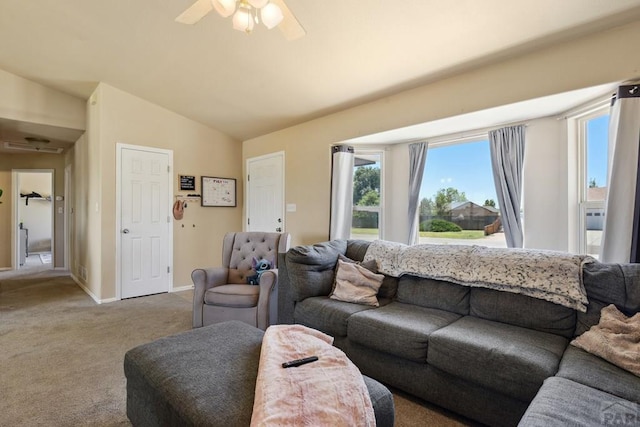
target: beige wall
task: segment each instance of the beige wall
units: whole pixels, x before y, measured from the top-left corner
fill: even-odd
[[[640,75],[640,55],[631,55],[628,46],[634,42],[640,42],[640,21],[608,31],[577,39],[481,68],[296,126],[243,142],[243,159],[249,158],[281,150],[286,150],[286,203],[297,203],[297,212],[287,213],[287,231],[292,234],[292,244],[307,244],[328,239],[329,203],[330,145],[347,139],[553,94],[633,78]],[[396,168],[388,173],[401,175],[396,179],[399,187],[387,188],[386,206],[403,204],[402,200],[393,201],[393,194],[401,195],[406,193],[405,178],[408,168]],[[402,223],[407,215],[391,218],[389,214],[384,223],[393,222],[394,231],[389,235],[402,241]],[[567,243],[564,237],[559,240],[549,236],[537,244],[546,247],[565,247]],[[550,169],[549,163],[527,164],[529,174],[546,174]],[[551,166],[559,168],[552,174],[567,176],[567,166],[558,160]],[[566,190],[557,192],[552,188],[548,197],[556,201],[566,196]],[[395,164],[392,156],[388,164]]]
[[[11,220],[12,216],[11,211],[13,191],[12,170],[43,169],[54,169],[54,195],[64,195],[64,156],[52,154],[16,154],[0,153],[0,186],[4,191],[1,201],[0,210],[0,268],[7,268],[12,267],[11,258],[11,247],[14,236]],[[64,266],[64,215],[57,212],[58,207],[63,207],[63,202],[53,200],[51,204],[55,210],[54,219],[54,238],[55,244],[53,266],[58,267]],[[19,202],[23,202],[18,193],[16,197]]]
[[[83,224],[87,235],[81,240],[89,240],[86,261],[88,287],[99,300],[109,300],[116,297],[116,231],[116,144],[121,143],[173,150],[174,175],[174,193],[179,194],[178,174],[195,175],[198,179],[197,192],[201,193],[199,179],[202,175],[236,178],[238,183],[238,195],[243,194],[241,168],[241,144],[220,132],[105,84],[100,84],[88,104],[88,136],[86,151],[83,143],[81,148],[89,166],[87,170],[74,169],[77,175],[75,182],[83,181],[87,191],[76,191],[76,196],[85,200],[76,200],[76,205],[85,204],[84,219],[75,221]],[[224,233],[242,229],[242,199],[236,208],[203,208],[197,203],[189,203],[182,221],[174,221],[174,259],[173,276],[174,288],[191,285],[190,272],[197,267],[220,265],[221,259],[221,244]]]
[[[83,100],[44,86],[7,72],[0,69],[0,118],[81,130],[85,129],[85,109]]]
[[[83,100],[60,92],[4,71],[0,69],[0,118],[45,125],[81,130],[85,128],[85,104]],[[0,186],[4,191],[0,208],[0,268],[11,267],[11,246],[12,238],[11,213],[12,169],[54,169],[55,195],[62,195],[64,191],[64,156],[35,153],[24,153],[16,154],[0,153]],[[58,214],[57,209],[54,218],[54,237],[56,244],[54,262],[54,267],[63,267],[64,261],[63,214]],[[53,202],[55,209],[63,206],[63,202]]]

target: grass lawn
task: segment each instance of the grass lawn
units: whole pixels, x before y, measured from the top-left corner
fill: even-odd
[[[379,231],[377,228],[352,228],[351,231],[352,234],[371,235],[377,235]]]
[[[444,238],[455,239],[480,239],[485,237],[483,230],[463,230],[459,232],[420,232],[420,237]],[[378,235],[378,229],[370,228],[352,228],[352,234],[367,235]]]
[[[479,239],[485,237],[483,230],[463,230],[459,232],[420,232],[420,237],[444,238],[457,239]]]

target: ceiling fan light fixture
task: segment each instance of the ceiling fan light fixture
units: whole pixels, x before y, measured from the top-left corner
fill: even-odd
[[[230,16],[235,12],[236,8],[236,0],[211,0],[213,6],[217,13],[226,18]]]
[[[252,15],[249,7],[241,4],[236,12],[233,17],[233,28],[239,31],[242,31],[248,34],[252,32],[254,25],[254,19]]]
[[[281,9],[276,4],[272,3],[267,3],[261,10],[261,16],[263,24],[269,29],[276,27],[283,19],[283,14]]]
[[[270,0],[248,0],[248,3],[253,7],[257,9],[260,9],[264,7],[269,1]]]

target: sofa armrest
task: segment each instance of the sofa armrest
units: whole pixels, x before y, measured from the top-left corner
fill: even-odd
[[[212,267],[214,268],[194,269],[191,275],[194,286],[193,301],[193,326],[194,328],[203,326],[203,316],[204,294],[208,289],[226,284],[228,279],[228,273],[229,269],[224,267]]]
[[[258,315],[257,322],[257,327],[262,330],[266,330],[272,320],[275,324],[276,319],[270,319],[270,299],[274,298],[273,303],[276,303],[277,295],[276,289],[279,275],[278,273],[278,269],[271,269],[263,272],[260,278],[259,286],[260,288],[257,306],[258,307],[257,311]]]

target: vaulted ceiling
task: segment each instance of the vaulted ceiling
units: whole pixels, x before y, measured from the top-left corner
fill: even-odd
[[[173,19],[196,0],[1,0],[0,5],[0,69],[87,100],[99,81],[104,82],[219,130],[241,141],[265,134],[472,68],[564,40],[640,19],[640,0],[309,0],[285,0],[306,31],[306,37],[288,42],[277,29],[270,30],[258,25],[251,35],[232,30],[230,18],[225,19],[213,12],[193,26],[178,24]]]

